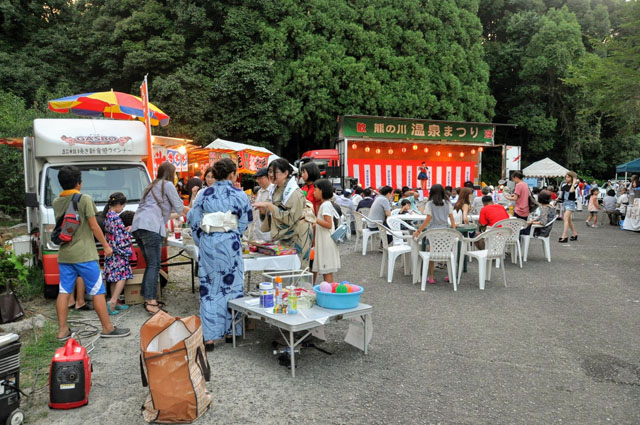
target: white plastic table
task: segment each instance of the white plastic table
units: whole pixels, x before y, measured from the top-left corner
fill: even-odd
[[[243,255],[244,272],[259,271],[273,271],[298,270],[301,264],[298,255],[289,255],[271,256],[253,253]],[[186,245],[183,240],[177,240],[172,237],[167,237],[167,245],[181,249],[179,255],[186,255],[191,258],[192,274],[192,293],[196,292],[193,277],[195,275],[194,261],[197,266],[199,249],[196,245],[187,243]]]
[[[315,305],[310,309],[300,309],[297,314],[270,314],[255,301],[259,299],[250,296],[228,301],[228,306],[232,312],[232,329],[249,314],[253,318],[257,318],[272,325],[277,327],[290,350],[291,362],[291,374],[295,379],[295,349],[303,340],[309,336],[314,328],[321,327],[328,323],[350,318],[359,317],[364,321],[364,354],[367,355],[368,341],[367,334],[373,308],[372,306],[360,303],[357,307],[350,309],[327,309]],[[296,341],[293,332],[308,331]],[[236,348],[236,335],[233,331],[233,347]],[[243,325],[243,337],[245,337]],[[284,334],[288,331],[288,336]]]

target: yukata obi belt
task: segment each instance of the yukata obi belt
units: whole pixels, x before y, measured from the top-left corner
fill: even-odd
[[[225,212],[213,212],[204,214],[199,228],[206,233],[221,232],[228,232],[238,228],[238,218],[230,211]]]

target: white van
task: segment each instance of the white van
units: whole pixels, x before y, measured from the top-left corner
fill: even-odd
[[[34,123],[34,137],[25,137],[23,147],[28,230],[34,237],[34,246],[36,257],[43,266],[45,279],[45,296],[50,298],[58,295],[59,273],[57,260],[58,246],[51,242],[50,235],[55,225],[55,220],[52,203],[62,190],[57,177],[61,166],[72,165],[82,170],[82,193],[90,195],[101,211],[111,193],[122,192],[127,198],[126,209],[135,211],[146,187],[150,182],[150,175],[143,161],[148,155],[145,126],[143,122],[99,119],[36,119]],[[142,254],[138,251],[138,268],[144,265]]]

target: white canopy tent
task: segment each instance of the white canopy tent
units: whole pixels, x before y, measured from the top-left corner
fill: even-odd
[[[534,163],[523,169],[523,173],[525,177],[540,178],[560,177],[564,177],[569,170],[556,163],[556,162],[547,157],[547,158],[541,160]]]
[[[210,149],[216,149],[232,151],[237,151],[250,150],[258,152],[267,153],[273,155],[271,151],[263,147],[256,146],[235,142],[224,140],[219,138],[205,147],[205,148]]]
[[[256,146],[225,140],[218,138],[213,142],[206,146],[205,149],[215,149],[233,151],[237,152],[245,150],[253,151],[258,152],[265,153],[269,154],[267,162],[269,165],[272,161],[281,158],[272,152],[264,147]],[[298,168],[291,164],[295,174],[298,172]]]

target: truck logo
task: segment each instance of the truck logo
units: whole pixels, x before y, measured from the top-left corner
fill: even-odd
[[[60,139],[67,143],[71,146],[78,144],[91,145],[105,145],[118,144],[123,147],[124,145],[133,138],[127,136],[123,137],[109,136],[85,136],[71,137],[63,135]]]

